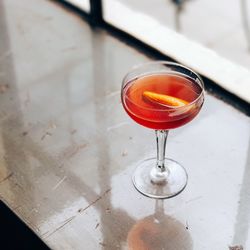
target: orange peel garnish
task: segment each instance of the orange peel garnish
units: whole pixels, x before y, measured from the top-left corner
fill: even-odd
[[[148,91],[144,91],[143,94],[143,96],[151,101],[157,102],[157,103],[169,106],[177,107],[181,107],[186,105],[190,103],[186,101],[179,98],[163,94],[159,94],[154,92]]]

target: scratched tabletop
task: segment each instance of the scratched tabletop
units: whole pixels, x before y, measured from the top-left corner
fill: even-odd
[[[250,249],[250,233],[249,228],[250,212],[250,118],[207,93],[203,109],[197,118],[189,124],[170,133],[167,148],[167,156],[175,159],[184,165],[188,172],[189,178],[187,187],[181,194],[174,198],[166,200],[156,200],[145,197],[136,191],[132,185],[131,176],[138,161],[156,154],[154,131],[142,127],[136,124],[125,114],[120,101],[120,89],[123,76],[133,65],[151,60],[136,50],[99,29],[94,30],[82,19],[52,1],[24,0],[2,0],[0,4],[0,197],[50,248],[55,250],[82,249],[189,250]]]

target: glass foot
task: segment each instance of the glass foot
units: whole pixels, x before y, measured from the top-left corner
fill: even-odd
[[[154,175],[154,171],[156,162],[156,158],[151,158],[143,161],[139,163],[134,173],[133,178],[133,183],[136,189],[140,192],[146,196],[153,198],[160,198],[158,199],[170,198],[177,195],[183,191],[187,184],[187,180],[188,178],[186,170],[178,163],[171,159],[165,158],[165,167],[166,165],[169,171],[161,175],[162,179],[159,181],[155,181],[153,177]]]

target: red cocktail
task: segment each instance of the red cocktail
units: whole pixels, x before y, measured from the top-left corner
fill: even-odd
[[[152,129],[155,129],[157,142],[157,158],[152,158],[145,160],[139,164],[133,177],[133,182],[138,191],[149,197],[158,198],[169,198],[178,194],[184,189],[187,183],[187,174],[184,168],[180,164],[173,160],[165,158],[165,149],[167,136],[169,130],[179,127],[189,122],[197,115],[201,108],[204,101],[204,86],[200,77],[193,71],[179,64],[162,61],[147,63],[132,70],[126,75],[123,81],[121,95],[123,107],[131,118],[139,124]]]
[[[199,111],[203,102],[202,98],[199,102],[194,103],[196,99],[200,96],[202,89],[200,85],[191,78],[189,78],[180,74],[161,73],[159,74],[153,74],[142,76],[132,80],[126,84],[122,93],[122,102],[125,109],[131,118],[135,120],[138,123],[148,128],[166,130],[175,128],[183,125],[193,119]]]

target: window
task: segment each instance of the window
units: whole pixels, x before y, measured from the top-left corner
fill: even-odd
[[[226,1],[206,0],[139,0],[135,1],[131,0],[104,0],[100,1],[90,1],[94,4],[101,1],[103,19],[104,23],[115,27],[129,34],[137,39],[179,62],[192,68],[204,76],[216,83],[221,87],[239,98],[245,102],[250,104],[250,72],[248,68],[250,64],[250,54],[249,45],[250,38],[248,23],[248,10],[247,1],[243,0],[238,1],[230,0]],[[79,6],[82,0],[70,0],[70,2]]]

